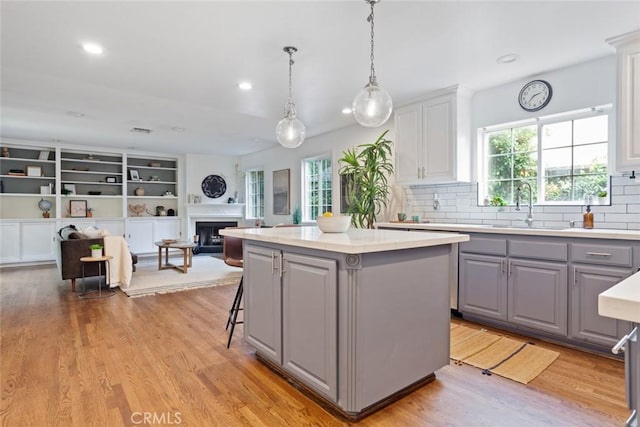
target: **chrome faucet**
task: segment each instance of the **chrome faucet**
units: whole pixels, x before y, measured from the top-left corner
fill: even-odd
[[[533,217],[532,210],[533,206],[532,197],[532,190],[531,185],[525,182],[520,184],[517,188],[516,195],[516,206],[515,210],[520,211],[520,204],[522,196],[522,185],[526,186],[528,189],[529,202],[528,207],[528,213],[525,222],[529,227],[533,227]]]

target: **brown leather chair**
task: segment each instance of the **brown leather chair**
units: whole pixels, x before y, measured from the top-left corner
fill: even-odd
[[[230,236],[223,236],[223,261],[228,265],[243,268],[243,239]],[[231,309],[229,310],[229,314],[226,326],[226,331],[231,326],[227,346],[229,348],[235,327],[236,324],[242,324],[243,321],[237,321],[238,311],[242,310],[240,306],[243,293],[243,277],[242,277],[237,290]],[[231,228],[241,228],[239,227],[228,227]]]

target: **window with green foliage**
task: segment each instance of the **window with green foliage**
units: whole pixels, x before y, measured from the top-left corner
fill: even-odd
[[[496,200],[500,198],[508,204],[514,204],[516,191],[522,182],[530,183],[533,193],[533,202],[539,204],[570,204],[583,203],[585,196],[594,195],[607,190],[608,178],[609,108],[599,108],[594,111],[569,113],[558,116],[537,119],[534,123],[522,123],[517,125],[493,127],[483,131],[483,143],[482,170],[484,177],[481,181],[480,199]]]
[[[264,219],[264,171],[260,170],[251,170],[246,173],[246,217],[249,219]]]
[[[332,212],[332,166],[330,157],[315,158],[303,160],[303,200],[302,217],[303,221],[315,221],[316,217],[326,212]]]

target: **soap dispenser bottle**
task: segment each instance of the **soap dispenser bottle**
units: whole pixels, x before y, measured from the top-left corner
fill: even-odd
[[[592,212],[591,211],[590,205],[587,205],[586,210],[586,211],[583,215],[583,228],[588,229],[593,229],[594,225],[594,216]]]

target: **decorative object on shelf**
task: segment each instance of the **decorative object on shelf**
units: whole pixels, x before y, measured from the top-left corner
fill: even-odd
[[[290,215],[290,169],[284,169],[282,170],[273,171],[273,215]]]
[[[163,244],[173,244],[178,242],[178,239],[162,239]]]
[[[296,205],[296,206],[293,211],[292,218],[292,223],[295,224],[301,224],[301,212],[300,207]]]
[[[292,67],[294,63],[292,57],[293,53],[297,52],[297,48],[292,46],[287,46],[282,49],[289,55],[289,93],[287,102],[285,105],[284,118],[277,124],[276,131],[276,138],[281,145],[287,148],[295,148],[302,144],[305,138],[306,128],[304,124],[296,116],[295,105],[292,96]]]
[[[38,203],[38,206],[42,213],[43,218],[50,218],[50,214],[49,211],[50,211],[52,207],[52,203],[50,201],[46,200],[42,197]]]
[[[26,172],[27,176],[34,177],[39,177],[43,176],[42,170],[42,166],[31,165],[27,165],[26,168]]]
[[[38,155],[38,160],[49,160],[49,150],[42,150]]]
[[[93,210],[95,209],[88,207],[86,210],[86,217],[93,217]]]
[[[106,182],[107,183],[117,183],[117,177],[113,176],[108,176],[105,178]]]
[[[1,157],[10,157],[10,152],[8,147],[2,147],[1,150]]]
[[[70,217],[87,217],[87,200],[70,200],[69,205],[69,211]]]
[[[353,202],[348,206],[347,213],[352,214],[353,225],[362,228],[374,228],[377,216],[387,204],[389,198],[390,188],[388,177],[394,173],[392,158],[392,141],[385,138],[389,130],[385,130],[373,144],[363,144],[351,149],[342,152],[343,156],[338,161],[344,165],[340,168],[339,174],[353,174],[354,188]]]
[[[98,160],[91,154],[90,154],[86,157],[82,159],[85,160],[90,160],[88,161]]]
[[[176,214],[174,209],[168,209],[167,212],[167,216],[175,216]]]
[[[398,221],[402,221],[401,222],[405,221],[407,217],[406,213],[398,213],[397,215]]]
[[[151,181],[160,181],[159,176],[155,175],[151,175],[148,180]]]
[[[370,72],[369,81],[365,86],[355,97],[352,104],[352,112],[355,119],[360,125],[367,127],[378,127],[385,123],[390,117],[393,107],[392,100],[388,92],[378,85],[375,72],[374,59],[374,5],[381,0],[364,0],[370,5],[371,11],[367,19],[370,24],[371,29],[370,44]]]
[[[26,175],[23,169],[10,169],[8,173],[8,175],[13,176],[26,176]]]
[[[133,216],[141,216],[141,214],[145,212],[146,208],[146,204],[134,204],[136,205],[129,204],[128,207],[135,215]]]
[[[134,194],[137,196],[144,196],[145,192],[144,188],[139,186],[134,190]]]
[[[47,195],[51,194],[51,189],[50,185],[46,185],[44,186],[40,186],[40,194]]]
[[[75,171],[84,172],[90,171],[90,168],[86,167],[73,167],[71,170]]]
[[[173,192],[169,191],[165,191],[163,194],[163,197],[172,197],[174,196]]]
[[[518,100],[521,107],[522,108],[527,111],[532,112],[540,110],[546,106],[550,101],[552,97],[552,87],[547,81],[541,80],[534,80],[524,85],[519,94]]]
[[[100,195],[103,193],[100,191],[88,191],[88,194],[91,195]]]
[[[598,202],[600,205],[604,205],[608,204],[608,192],[604,190],[598,193]]]
[[[227,201],[228,204],[233,204],[235,203],[235,199],[233,197],[229,197]]]
[[[201,196],[194,196],[193,203],[196,204],[200,204],[201,202]]]
[[[201,187],[205,195],[210,198],[219,198],[225,193],[227,188],[225,180],[221,176],[217,175],[209,175],[202,180]]]
[[[103,253],[103,245],[96,243],[95,244],[91,244],[89,247],[91,251],[91,257],[95,258],[99,258],[102,257]]]
[[[64,184],[63,187],[62,194],[71,195],[75,195],[76,193],[76,189],[75,184]]]
[[[156,211],[155,215],[158,216],[167,216],[167,212],[164,206],[158,205],[160,206],[156,206]]]
[[[150,162],[149,165],[151,167],[161,167],[161,163],[159,162]]]
[[[129,169],[129,172],[130,180],[135,181],[140,181],[141,179],[138,170],[133,169]]]

